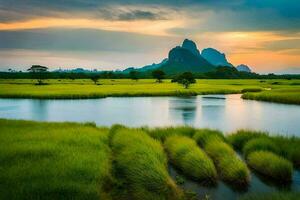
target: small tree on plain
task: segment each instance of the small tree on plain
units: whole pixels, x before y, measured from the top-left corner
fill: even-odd
[[[163,81],[161,80],[165,78],[165,73],[161,70],[154,70],[152,73],[153,78],[155,78],[158,83],[161,83]]]
[[[134,80],[138,81],[139,77],[138,79],[138,72],[133,70],[131,71],[130,71],[129,75],[132,80]]]
[[[190,85],[191,84],[196,83],[196,81],[192,73],[190,72],[184,72],[184,73],[180,75],[176,78],[171,81],[174,82],[178,82],[178,83],[183,85],[185,89],[188,89]]]
[[[27,71],[31,73],[32,74],[32,78],[37,79],[37,85],[42,85],[44,84],[43,81],[44,77],[45,79],[44,73],[47,72],[48,68],[44,66],[38,65],[32,65],[32,67],[30,67]]]
[[[98,80],[99,82],[100,76],[98,75],[95,75],[91,76],[91,78],[92,82],[93,81],[95,85],[98,85]]]

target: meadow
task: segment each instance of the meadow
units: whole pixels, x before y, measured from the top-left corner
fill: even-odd
[[[171,80],[163,80],[163,83],[158,83],[153,79],[142,79],[138,80],[122,79],[101,79],[96,85],[91,79],[77,79],[73,80],[69,79],[58,79],[44,80],[45,85],[35,85],[36,80],[28,79],[0,79],[0,98],[26,98],[49,99],[75,99],[100,98],[113,96],[117,97],[122,96],[192,96],[200,94],[226,94],[243,93],[242,98],[278,102],[283,103],[300,104],[300,80],[259,80],[255,79],[243,80],[235,79],[227,80],[223,79],[218,80],[214,79],[198,79],[196,83],[191,85],[188,89],[177,83],[171,83]]]
[[[184,199],[189,200],[193,199],[180,185],[176,177],[171,177],[168,170],[168,165],[173,165],[180,170],[187,176],[197,181],[205,187],[207,182],[222,181],[226,184],[248,188],[251,183],[251,176],[249,172],[253,170],[272,182],[283,181],[287,184],[292,181],[291,177],[295,170],[299,168],[300,154],[300,139],[295,137],[270,136],[266,133],[243,130],[227,135],[217,130],[201,129],[196,129],[189,127],[143,128],[128,128],[121,125],[117,125],[110,127],[98,127],[93,123],[51,123],[0,119],[0,199],[115,199]],[[286,193],[256,194],[241,195],[240,199],[295,199],[298,193],[291,191]]]

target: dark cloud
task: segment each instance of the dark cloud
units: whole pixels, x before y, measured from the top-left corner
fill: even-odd
[[[90,29],[65,29],[49,28],[47,29],[40,29],[17,31],[0,31],[0,36],[1,40],[0,45],[0,49],[19,49],[42,50],[57,50],[66,51],[70,50],[75,51],[85,51],[89,52],[96,51],[134,52],[142,52],[140,51],[148,52],[171,47],[178,43],[178,40],[163,36],[156,36],[144,35],[133,33],[116,32]]]
[[[127,21],[136,20],[140,20],[144,19],[149,20],[158,20],[165,19],[162,14],[154,13],[154,12],[138,10],[135,10],[131,12],[122,13],[118,16],[118,20],[123,20]]]

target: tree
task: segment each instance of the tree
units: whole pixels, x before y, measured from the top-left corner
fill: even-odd
[[[192,73],[190,72],[185,72],[179,75],[179,76],[172,80],[172,82],[178,82],[178,83],[183,85],[185,89],[189,88],[190,84],[196,83],[196,81]]]
[[[32,77],[36,79],[37,79],[37,85],[42,85],[44,84],[43,81],[44,77],[45,79],[44,73],[47,72],[48,68],[44,66],[38,65],[31,65],[33,66],[26,71],[30,71],[28,72],[32,73]]]
[[[134,80],[138,81],[138,72],[133,70],[131,71],[130,71],[129,75],[132,80]]]
[[[99,82],[100,77],[97,73],[96,75],[91,76],[91,80],[93,81],[95,85],[98,85],[98,80]]]
[[[157,79],[157,82],[160,83],[163,81],[161,80],[165,78],[165,73],[161,70],[154,70],[152,73],[153,78]]]

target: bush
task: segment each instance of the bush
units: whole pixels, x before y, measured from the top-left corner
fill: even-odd
[[[176,167],[183,171],[183,173],[196,180],[206,183],[215,183],[217,175],[216,170],[214,164],[210,158],[198,147],[195,141],[190,138],[183,136],[171,136],[166,139],[165,144],[166,151],[167,151],[171,161]]]
[[[269,151],[274,153],[276,154],[280,154],[280,149],[276,143],[275,143],[269,138],[260,138],[256,139],[253,139],[246,143],[243,149],[243,153],[246,158],[251,153],[255,151],[261,150],[265,151]]]
[[[249,154],[247,161],[250,167],[252,168],[261,174],[278,181],[281,182],[288,182],[292,180],[293,167],[291,162],[271,152],[263,151],[256,151],[254,152]]]
[[[199,145],[203,147],[207,142],[208,140],[215,139],[225,140],[225,138],[223,134],[219,130],[205,129],[198,129],[194,135],[193,137]]]
[[[246,143],[250,140],[256,138],[263,137],[267,137],[268,135],[267,133],[263,132],[254,131],[248,130],[238,130],[236,133],[232,134],[227,137],[229,143],[237,150],[241,151]]]
[[[181,193],[173,181],[169,176],[167,170],[167,160],[162,147],[159,142],[151,138],[143,131],[135,129],[118,128],[113,135],[111,144],[114,156],[114,167],[115,177],[117,177],[122,184],[121,187],[125,192],[127,197],[132,197],[129,199],[143,199],[147,200],[158,199],[176,199],[181,197]]]
[[[230,146],[224,142],[219,139],[210,139],[204,147],[204,148],[207,153],[213,160],[216,165],[219,174],[224,181],[234,184],[238,186],[244,186],[248,184],[250,180],[250,174],[248,169],[245,163],[241,160]]]

